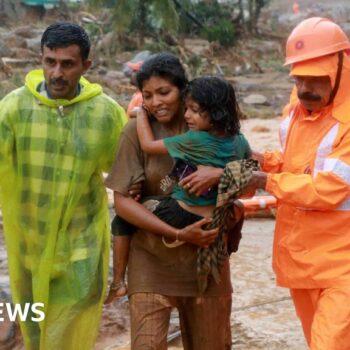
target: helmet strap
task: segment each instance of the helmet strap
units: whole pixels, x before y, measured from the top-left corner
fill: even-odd
[[[338,54],[338,61],[337,72],[334,87],[330,96],[329,100],[327,104],[328,105],[332,103],[336,95],[340,84],[341,76],[343,65],[343,59],[344,55],[343,51],[339,51]]]

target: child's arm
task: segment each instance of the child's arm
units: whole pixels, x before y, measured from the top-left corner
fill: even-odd
[[[140,108],[137,113],[137,132],[141,147],[144,152],[148,154],[168,154],[168,151],[165,145],[163,140],[155,140],[149,121],[148,116],[143,108]]]

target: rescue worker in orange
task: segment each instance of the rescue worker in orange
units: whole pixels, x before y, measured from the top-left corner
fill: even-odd
[[[138,88],[137,90],[133,95],[128,105],[127,110],[127,114],[128,118],[135,118],[136,116],[136,112],[138,108],[142,106],[143,100],[142,94],[140,90]],[[131,62],[127,62],[126,64],[131,70],[130,83],[135,86],[137,87],[136,76],[137,73],[140,69],[143,63],[143,61],[139,61],[135,63]]]
[[[313,350],[350,350],[350,140],[350,59],[348,55],[350,44],[348,38],[339,26],[328,19],[315,17],[304,20],[293,30],[288,39],[286,47],[286,64],[291,66],[290,75],[294,78],[297,98],[292,97],[280,129],[281,151],[260,154],[255,152],[255,157],[261,162],[263,172],[255,172],[248,189],[264,188],[278,199],[278,204],[273,252],[273,266],[279,286],[290,288],[291,295],[309,347]]]

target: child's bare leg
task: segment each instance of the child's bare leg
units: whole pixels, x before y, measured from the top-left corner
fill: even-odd
[[[113,236],[113,280],[111,285],[109,291],[108,295],[105,301],[105,304],[108,304],[120,297],[126,295],[127,291],[127,287],[125,283],[125,277],[126,269],[128,261],[129,251],[131,236],[129,235],[125,235],[121,236]]]

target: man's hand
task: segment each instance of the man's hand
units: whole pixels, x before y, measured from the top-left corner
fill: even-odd
[[[243,193],[241,194],[241,198],[248,198],[253,197],[257,189],[265,189],[266,185],[267,177],[267,173],[260,171],[253,171],[252,173],[252,177],[250,181],[246,187],[244,189]]]
[[[179,183],[179,185],[186,189],[189,193],[198,196],[205,192],[210,188],[218,185],[220,177],[223,173],[223,168],[217,168],[206,166],[199,165],[198,170],[183,179]]]
[[[257,152],[253,150],[252,149],[252,153],[251,158],[258,161],[261,167],[262,165],[263,167],[264,157],[263,153]]]

